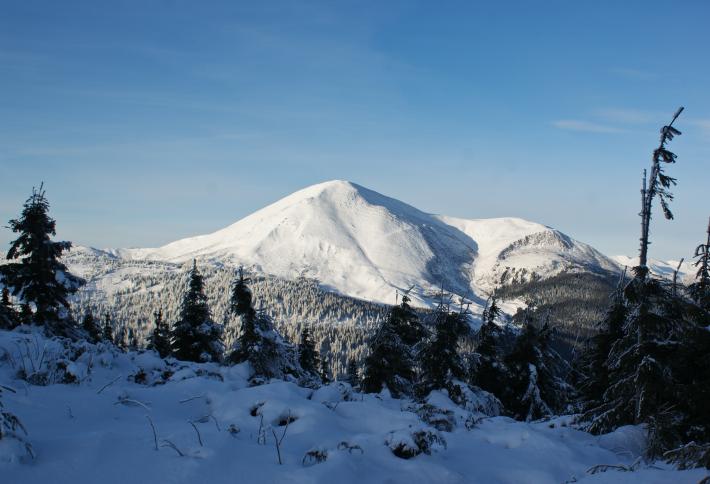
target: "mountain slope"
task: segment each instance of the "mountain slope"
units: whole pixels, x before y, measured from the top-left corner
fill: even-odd
[[[110,251],[113,255],[126,259],[182,263],[194,258],[246,266],[253,270],[285,278],[305,277],[318,280],[323,287],[351,296],[377,302],[394,303],[396,290],[403,291],[415,285],[414,300],[427,305],[440,287],[478,302],[499,283],[548,277],[566,271],[586,271],[595,273],[619,270],[616,264],[592,248],[546,226],[514,218],[467,220],[429,214],[404,203],[347,181],[331,181],[308,187],[282,199],[223,229],[211,234],[183,239],[155,249],[122,249]]]

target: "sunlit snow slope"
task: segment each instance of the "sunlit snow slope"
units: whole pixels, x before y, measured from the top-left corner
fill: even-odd
[[[414,297],[422,303],[443,286],[445,290],[473,298],[482,297],[499,283],[538,276],[547,277],[566,270],[615,271],[619,266],[594,249],[546,226],[515,218],[467,220],[429,214],[404,203],[347,181],[330,181],[302,189],[254,213],[226,228],[210,234],[180,240],[156,249],[121,249],[110,252],[122,258],[183,262],[196,258],[241,265],[284,278],[306,277],[316,279],[324,286],[347,295],[374,301],[394,303],[395,291],[415,286]]]

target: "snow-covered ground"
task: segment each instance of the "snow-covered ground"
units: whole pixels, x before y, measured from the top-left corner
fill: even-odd
[[[638,428],[627,428],[606,436],[596,437],[568,427],[569,417],[534,423],[520,423],[505,417],[488,417],[495,410],[484,394],[474,394],[467,409],[454,405],[445,395],[433,392],[425,406],[383,395],[364,395],[353,391],[346,383],[335,383],[313,391],[282,380],[250,388],[247,365],[232,367],[159,360],[152,352],[120,353],[110,347],[79,344],[68,349],[33,332],[28,333],[0,331],[0,384],[16,389],[16,393],[3,392],[4,407],[18,416],[26,427],[36,456],[33,460],[7,440],[0,441],[0,482],[5,483],[224,483],[541,483],[593,482],[696,483],[708,474],[706,470],[674,471],[665,465],[643,466],[632,473],[613,469],[593,474],[587,471],[597,464],[628,466],[637,458],[644,441]],[[430,438],[430,451],[406,460],[395,455],[417,449],[417,436]],[[56,381],[46,386],[33,385],[17,378],[19,370],[33,375],[30,379]],[[281,462],[275,443],[280,439]],[[76,383],[58,383],[72,378]],[[421,418],[425,412],[435,417]]]

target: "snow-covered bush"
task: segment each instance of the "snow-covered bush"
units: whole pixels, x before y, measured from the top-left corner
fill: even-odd
[[[385,442],[395,456],[404,459],[409,459],[423,453],[429,455],[434,451],[446,449],[446,442],[439,432],[433,429],[427,428],[421,428],[417,430],[406,429],[390,432],[387,436]]]
[[[25,455],[34,458],[32,446],[27,439],[27,431],[17,416],[5,408],[2,399],[3,391],[8,391],[15,392],[11,388],[0,385],[0,462],[11,462],[21,460]]]

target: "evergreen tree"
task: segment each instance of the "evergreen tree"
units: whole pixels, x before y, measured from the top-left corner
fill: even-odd
[[[34,315],[31,308],[29,304],[23,303],[20,307],[20,314],[19,318],[21,324],[27,325],[32,324]]]
[[[482,313],[482,323],[478,333],[474,367],[471,370],[471,383],[497,396],[502,395],[505,387],[506,369],[502,360],[500,345],[500,329],[495,321],[501,313],[494,295]]]
[[[195,260],[189,275],[188,290],[183,299],[179,320],[174,324],[172,332],[172,345],[174,356],[181,360],[198,362],[213,361],[219,361],[222,350],[221,335],[221,327],[212,320],[204,291],[203,278],[197,269]]]
[[[419,389],[422,394],[427,394],[430,390],[448,388],[453,379],[460,379],[466,376],[462,360],[458,350],[459,339],[469,331],[465,312],[452,312],[440,305],[436,319],[434,336],[425,345],[419,355],[422,373]]]
[[[536,328],[528,309],[525,316],[525,321],[522,333],[517,337],[513,349],[506,357],[506,365],[509,370],[508,389],[502,396],[505,407],[517,419],[529,421],[553,415],[560,411],[566,400],[569,388],[561,377],[563,360],[551,347],[552,331],[547,321],[540,330]]]
[[[321,360],[320,369],[320,378],[323,383],[326,384],[330,383],[332,380],[330,370],[330,362],[326,356],[322,356]]]
[[[357,363],[355,359],[350,359],[347,366],[346,374],[346,378],[348,382],[352,387],[356,389],[360,387],[360,380],[359,369]]]
[[[302,331],[298,348],[299,362],[302,369],[309,373],[318,374],[320,365],[318,352],[317,352],[308,327],[304,326]]]
[[[608,364],[608,357],[613,347],[623,336],[623,330],[628,311],[623,292],[624,273],[622,274],[617,289],[611,294],[611,301],[605,317],[599,325],[599,332],[590,338],[587,349],[582,356],[579,366],[580,380],[578,385],[583,410],[588,411],[597,408],[603,401],[604,392],[610,387],[610,370]]]
[[[82,323],[82,327],[86,332],[88,336],[90,341],[95,343],[101,340],[102,338],[101,330],[96,323],[92,314],[89,311],[84,317]]]
[[[154,313],[154,324],[155,326],[150,338],[149,349],[155,350],[161,358],[165,358],[171,354],[172,350],[170,342],[170,331],[166,322],[163,321],[162,309],[160,309]]]
[[[126,329],[125,325],[121,324],[122,325],[118,325],[113,342],[116,347],[124,351],[127,349],[126,338]]]
[[[20,259],[20,261],[0,266],[0,277],[11,290],[13,294],[26,304],[32,304],[35,309],[33,321],[63,332],[70,326],[67,296],[79,287],[81,280],[71,275],[59,260],[63,252],[71,248],[71,242],[53,242],[50,237],[55,235],[55,221],[48,216],[49,205],[42,185],[38,190],[34,188],[31,196],[25,203],[20,218],[11,220],[8,225],[12,231],[20,235],[12,244],[5,257],[9,260]]]
[[[370,343],[370,354],[365,358],[362,385],[363,391],[370,393],[376,393],[382,391],[383,385],[387,387],[393,396],[411,393],[415,378],[415,346],[419,344],[425,333],[424,329],[419,322],[416,314],[409,305],[409,297],[404,294],[401,304],[392,308],[387,319],[380,327]]]
[[[139,343],[137,335],[133,327],[128,328],[128,348],[132,351],[137,351],[139,348]]]
[[[706,310],[710,310],[710,219],[707,230],[707,239],[705,244],[700,244],[696,249],[694,255],[697,259],[694,264],[698,269],[696,275],[696,281],[689,286],[690,295],[697,304]]]
[[[8,287],[2,287],[2,294],[0,302],[0,329],[13,329],[19,322],[19,316],[15,310],[10,300]]]
[[[104,324],[102,330],[102,336],[104,341],[108,342],[113,344],[114,342],[113,328],[112,327],[110,314],[106,311],[104,318]]]
[[[248,286],[249,281],[244,275],[243,269],[240,267],[236,278],[232,286],[232,292],[230,300],[230,312],[239,319],[241,331],[229,356],[230,362],[234,364],[249,362],[256,378],[283,378],[288,375],[300,376],[296,366],[296,349],[284,341],[281,335],[275,330],[272,319],[264,310],[256,311],[253,306],[251,291]]]

